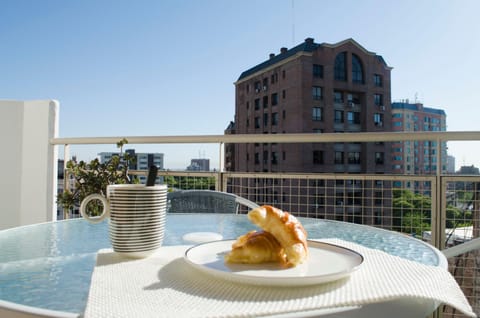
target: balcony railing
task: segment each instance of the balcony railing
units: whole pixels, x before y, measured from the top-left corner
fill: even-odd
[[[63,145],[65,161],[70,159],[70,146],[107,144],[114,145],[125,137],[130,145],[151,144],[218,144],[219,170],[206,172],[192,171],[159,171],[159,175],[173,188],[206,188],[235,193],[259,204],[270,204],[299,216],[332,219],[365,224],[401,232],[426,241],[440,249],[466,242],[479,236],[480,226],[480,175],[457,175],[443,173],[441,163],[446,161],[444,148],[447,142],[480,142],[480,132],[417,132],[385,133],[294,134],[224,135],[194,136],[138,136],[71,138],[57,138],[50,140],[53,145]],[[412,174],[358,173],[344,173],[266,172],[233,172],[224,170],[225,144],[272,143],[321,143],[426,142],[437,146],[432,160],[437,163],[435,170],[427,174]],[[480,283],[480,255],[478,250],[449,259],[451,271],[458,281],[476,312],[480,314]],[[444,308],[443,317],[462,317],[450,308]],[[147,171],[137,171],[130,173],[145,176]]]

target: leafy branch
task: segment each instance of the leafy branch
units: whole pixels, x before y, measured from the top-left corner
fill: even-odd
[[[120,151],[120,155],[113,155],[111,159],[103,163],[97,158],[87,163],[83,161],[78,162],[71,160],[66,163],[66,172],[65,177],[71,176],[74,180],[73,189],[65,189],[64,192],[57,196],[57,203],[67,210],[78,208],[83,199],[90,194],[97,193],[101,194],[105,196],[107,186],[111,184],[125,184],[132,183],[128,174],[129,165],[135,162],[135,157],[127,153],[123,153],[123,145],[129,142],[125,138],[116,144]],[[94,201],[92,201],[89,208],[93,215],[99,215],[101,212],[101,205]],[[139,183],[138,179],[134,178],[133,183]]]

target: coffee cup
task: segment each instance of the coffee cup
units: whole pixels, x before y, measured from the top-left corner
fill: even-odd
[[[139,184],[123,184],[121,185],[111,185],[107,186],[106,197],[100,194],[92,194],[86,197],[82,202],[80,206],[80,213],[86,220],[92,223],[98,223],[109,217],[109,236],[114,251],[123,255],[130,257],[144,257],[149,255],[162,245],[165,229],[167,197],[167,185],[161,185],[147,186]],[[92,216],[88,214],[88,203],[94,200],[99,200],[104,209],[100,216]]]

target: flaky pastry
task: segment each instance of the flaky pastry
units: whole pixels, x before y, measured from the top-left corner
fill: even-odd
[[[307,234],[301,223],[292,215],[274,207],[265,205],[249,211],[248,216],[249,220],[260,227],[265,231],[271,233],[278,241],[283,248],[288,266],[295,266],[304,262],[308,257]]]
[[[282,247],[272,234],[264,231],[251,231],[246,234],[239,237],[232,245],[232,249],[225,257],[225,261],[232,263],[237,263],[256,264],[270,262],[275,262],[286,263],[285,255]]]

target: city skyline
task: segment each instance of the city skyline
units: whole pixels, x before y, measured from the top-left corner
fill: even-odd
[[[384,58],[392,69],[392,101],[405,100],[422,102],[423,106],[444,109],[447,115],[447,131],[478,130],[475,115],[480,113],[476,106],[480,91],[476,89],[480,67],[477,62],[480,46],[477,35],[480,30],[476,17],[480,4],[476,1],[453,2],[449,1],[403,1],[399,3],[385,3],[381,1],[245,1],[240,3],[220,1],[187,1],[179,3],[174,1],[142,1],[134,5],[119,1],[87,1],[67,3],[60,1],[19,1],[3,2],[0,6],[0,38],[4,45],[0,66],[4,75],[0,81],[0,99],[31,100],[52,98],[60,102],[59,137],[177,135],[220,135],[233,119],[235,107],[235,82],[242,72],[268,59],[269,53],[278,53],[281,47],[291,48],[311,36],[318,43],[335,43],[351,38]],[[210,159],[212,168],[218,167],[218,145],[128,145],[140,152],[165,152],[165,168],[185,168],[200,152]],[[457,168],[463,165],[480,166],[480,149],[476,142],[460,143],[449,143],[449,154],[456,156]],[[72,146],[71,154],[81,159],[93,158],[101,151],[116,151],[115,146]]]

